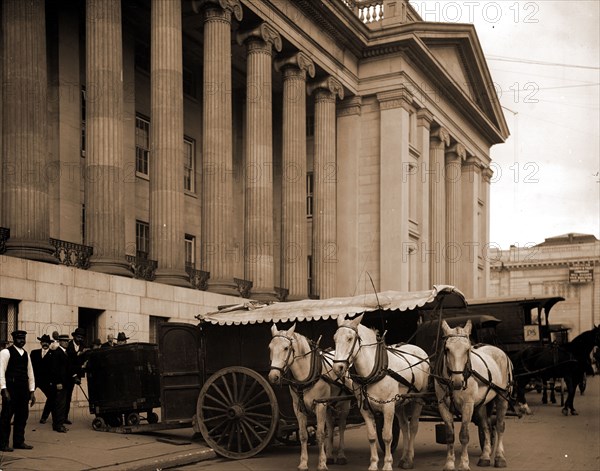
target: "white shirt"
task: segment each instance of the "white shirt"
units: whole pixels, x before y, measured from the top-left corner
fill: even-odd
[[[6,371],[10,357],[10,352],[8,348],[6,348],[0,351],[0,389],[6,389]],[[35,390],[35,383],[34,374],[30,358],[28,358],[28,364],[27,368],[28,370],[29,390],[34,393]],[[14,345],[13,345],[17,351],[21,356],[25,353],[25,350]]]

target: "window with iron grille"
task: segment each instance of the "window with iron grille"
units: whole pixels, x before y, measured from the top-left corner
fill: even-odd
[[[185,234],[185,261],[186,267],[195,268],[195,238],[193,235]]]
[[[4,298],[0,298],[0,349],[5,348],[12,340],[11,333],[17,329],[18,321],[18,301]]]
[[[81,130],[80,149],[80,153],[81,157],[85,157],[86,145],[86,92],[85,87],[82,87],[80,95],[81,111]]]
[[[142,221],[136,220],[136,252],[138,257],[143,258],[148,258],[149,251],[150,231],[149,224]]]
[[[150,127],[150,121],[138,115],[136,118],[136,130],[135,134],[136,154],[136,172],[147,177],[149,174],[149,155],[150,143],[149,139]]]
[[[312,172],[308,172],[306,176],[306,214],[309,218],[313,216],[313,201],[314,181],[314,177]]]
[[[195,161],[194,156],[195,144],[194,140],[190,138],[184,137],[184,188],[186,191],[195,192],[195,164],[194,166]]]

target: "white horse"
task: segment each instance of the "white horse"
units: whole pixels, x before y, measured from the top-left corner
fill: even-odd
[[[319,402],[319,400],[340,396],[344,385],[349,388],[350,383],[348,378],[340,379],[331,371],[333,353],[325,353],[310,344],[307,338],[295,332],[295,324],[288,330],[278,330],[275,324],[271,328],[272,339],[269,345],[270,355],[270,371],[268,377],[271,383],[278,384],[289,370],[294,379],[289,379],[294,411],[298,422],[301,447],[301,455],[298,470],[308,470],[307,438],[307,413],[314,413],[317,421],[316,437],[319,450],[318,471],[328,470],[327,465],[334,463],[333,450],[334,419],[327,402]],[[348,413],[351,405],[349,400],[341,400],[334,403],[338,413],[339,429],[339,440],[337,456],[335,462],[339,464],[347,464],[344,449],[344,435]]]
[[[494,466],[499,467],[506,467],[506,462],[503,444],[503,436],[505,429],[505,418],[513,379],[512,364],[505,352],[496,347],[489,345],[473,348],[469,337],[472,327],[470,319],[464,327],[450,328],[445,320],[442,325],[444,339],[443,354],[436,370],[435,387],[440,413],[446,425],[447,456],[444,471],[455,470],[454,437],[454,415],[451,409],[460,414],[462,422],[460,433],[461,455],[458,470],[470,471],[468,454],[469,432],[468,427],[475,412],[478,425],[483,431],[484,440],[478,466],[490,466],[492,449],[490,416],[494,403],[496,407],[496,425],[494,429],[496,448]]]
[[[377,337],[375,332],[361,324],[363,314],[351,320],[337,318],[338,328],[334,336],[336,351],[334,362],[334,371],[340,375],[345,374],[352,365],[356,369],[356,375],[351,375],[354,385],[361,413],[365,421],[370,447],[370,471],[378,470],[378,454],[376,442],[376,434],[375,413],[383,414],[383,423],[382,438],[385,445],[384,471],[392,471],[393,461],[391,450],[393,420],[396,410],[403,436],[403,449],[400,466],[405,469],[413,468],[414,458],[414,443],[418,429],[418,422],[423,405],[423,401],[406,394],[426,391],[429,374],[429,364],[426,352],[417,346],[407,344],[388,347]]]

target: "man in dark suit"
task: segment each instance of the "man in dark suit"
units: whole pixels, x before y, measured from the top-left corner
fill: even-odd
[[[29,356],[23,348],[26,342],[26,331],[18,330],[11,333],[13,340],[13,345],[0,352],[0,388],[2,399],[2,410],[0,416],[0,452],[12,452],[14,448],[28,450],[34,447],[25,443],[25,429],[29,413],[28,404],[35,405],[35,383],[33,369]],[[12,418],[14,417],[13,440],[13,449],[9,445]]]
[[[70,373],[70,364],[67,349],[69,342],[69,335],[58,335],[58,346],[52,353],[51,357],[52,366],[50,376],[50,381],[54,394],[54,407],[52,411],[52,426],[54,431],[65,433],[69,430],[64,426],[67,415],[67,402],[68,386],[72,379]]]
[[[85,348],[84,341],[85,341],[86,333],[85,329],[78,326],[72,334],[72,340],[69,341],[66,350],[69,361],[70,379],[67,384],[66,397],[66,411],[64,423],[67,424],[73,423],[68,419],[73,391],[76,385],[81,384],[81,379],[84,375],[84,371],[83,367],[86,358],[86,354],[89,349]]]
[[[40,423],[45,424],[54,406],[54,391],[50,384],[50,372],[52,367],[51,358],[52,351],[49,347],[54,341],[47,333],[37,338],[40,341],[41,349],[32,350],[30,356],[35,377],[36,387],[42,391],[46,397],[46,402],[40,419]]]

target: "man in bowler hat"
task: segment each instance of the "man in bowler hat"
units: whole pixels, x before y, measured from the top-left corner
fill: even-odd
[[[0,352],[0,390],[2,398],[2,410],[0,414],[0,452],[12,452],[14,448],[28,450],[34,448],[25,442],[25,429],[29,413],[28,405],[35,405],[35,382],[32,364],[27,353],[23,348],[26,343],[26,331],[16,330],[12,333],[13,345]],[[9,442],[11,430],[11,422],[14,417],[13,438],[13,447],[9,447]]]
[[[73,333],[72,331],[72,340],[69,341],[66,350],[69,361],[69,367],[70,379],[67,384],[66,395],[66,411],[64,423],[67,424],[73,423],[68,419],[73,391],[76,385],[81,384],[81,379],[84,375],[84,370],[83,366],[85,362],[87,349],[85,348],[84,343],[86,335],[86,330],[78,326]]]
[[[50,384],[50,373],[52,366],[52,362],[51,358],[52,352],[50,345],[55,342],[47,333],[37,338],[41,345],[41,349],[32,350],[30,356],[35,378],[36,387],[42,391],[46,397],[46,402],[40,420],[41,425],[45,423],[53,409],[54,397],[54,391]]]

